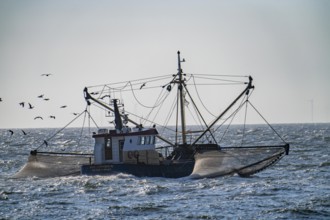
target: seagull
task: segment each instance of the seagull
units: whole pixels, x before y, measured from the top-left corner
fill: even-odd
[[[35,107],[31,105],[33,104],[28,103],[29,105],[29,109],[33,109]]]
[[[80,113],[71,113],[76,116],[77,115]]]
[[[64,105],[59,108],[66,108],[68,106]]]
[[[55,116],[49,116],[49,118],[55,119]]]
[[[147,83],[143,83],[140,87],[141,90],[146,84]]]
[[[104,99],[106,97],[110,97],[108,98],[112,97],[109,95],[105,95],[103,96],[99,99]]]
[[[38,116],[34,118],[34,120],[39,119],[43,120],[44,119],[40,116]]]
[[[43,74],[40,76],[46,76],[47,77],[53,74]]]
[[[19,105],[21,105],[24,109],[25,102],[20,102]]]
[[[43,98],[44,95],[42,94],[43,95],[39,95],[38,98]]]
[[[47,98],[44,98],[45,101],[49,101],[51,99]]]
[[[3,101],[1,97],[0,100],[1,103]]]
[[[23,130],[21,130],[24,135],[27,135],[25,131]]]
[[[15,133],[11,130],[7,130],[11,133],[11,136]]]

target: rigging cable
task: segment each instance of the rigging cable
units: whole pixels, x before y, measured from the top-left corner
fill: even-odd
[[[46,143],[54,137],[68,126],[83,114],[86,110],[85,110],[82,112],[72,120],[66,125],[58,131],[53,135],[47,139],[45,140],[44,141],[41,145],[36,148],[36,150],[37,150],[45,144],[46,146]]]
[[[245,82],[243,81],[230,80],[220,79],[212,78],[204,77],[194,76],[197,78],[209,80],[219,81],[233,83],[241,84],[245,84]]]
[[[278,133],[268,122],[261,114],[254,106],[250,101],[248,101],[249,103],[259,115],[267,124],[279,138],[286,144],[288,143],[278,134]]]
[[[207,109],[202,100],[197,89],[196,82],[195,81],[195,77],[192,75],[193,80],[195,89],[196,91],[197,97],[198,95],[199,100],[204,108],[208,113],[214,117],[215,117],[217,116],[213,114]]]
[[[81,145],[80,144],[81,138],[82,140],[82,135],[85,124],[86,116],[87,112],[87,108],[86,108],[84,116],[83,123],[81,130],[80,135],[77,146]]]
[[[169,94],[167,94],[166,98],[162,101],[158,108],[158,109],[155,114],[152,120],[148,121],[151,123],[153,123],[155,120],[157,116],[162,108],[162,107],[165,102],[164,102],[167,97]],[[148,119],[151,114],[153,110],[153,108],[148,115],[147,118]]]
[[[199,121],[201,119],[206,127],[208,127],[206,122],[202,115],[197,107],[197,106],[191,96],[189,91],[185,85],[184,88],[190,99],[192,103],[194,108],[197,113],[196,115],[200,117],[198,117]],[[216,144],[217,142],[212,132],[209,129],[209,132],[213,139]],[[205,137],[208,139],[208,136]],[[200,124],[202,124],[201,121]]]
[[[88,125],[88,134],[91,134],[91,127],[90,123],[91,119],[91,116],[88,111],[89,116]],[[91,138],[90,140],[89,138],[90,142],[89,145],[92,146]],[[88,106],[88,107],[90,111],[90,106]],[[98,127],[96,124],[97,128],[98,128]]]
[[[105,84],[102,89],[99,93],[99,95],[97,99],[101,99],[100,98],[106,88]]]
[[[176,101],[177,103],[177,97],[175,97],[175,99],[173,101],[172,105],[168,114],[165,120],[164,125],[163,127],[166,128],[171,118],[175,108],[177,106]],[[174,131],[171,129],[170,129],[170,130]]]
[[[191,109],[188,107],[187,108],[189,111],[196,124],[198,124],[199,127],[200,125],[200,130],[204,130],[203,126],[202,125],[201,119],[198,117],[197,116],[198,122],[194,116],[194,114],[193,114]],[[195,114],[198,116],[197,110],[196,110],[195,106],[193,106],[194,108]],[[205,135],[208,142],[209,142],[209,137],[206,133]]]
[[[88,116],[89,114],[89,120],[90,118],[89,123],[90,124],[90,120],[92,120],[94,124],[97,128],[98,130],[99,128],[99,127],[91,115],[89,111],[87,111]],[[90,127],[90,125],[88,126]]]
[[[88,88],[93,88],[102,86],[106,86],[110,88],[121,90],[119,89],[118,88],[124,88],[122,87],[124,86],[121,86],[117,88],[114,88],[116,87],[110,87],[113,85],[123,84],[126,83],[126,84],[124,87],[128,84],[127,83],[128,82],[132,82],[147,81],[148,79],[148,82],[156,81],[168,78],[170,77],[167,75],[161,75],[163,76],[159,76],[153,77],[145,78],[134,80],[128,81],[123,81],[119,82],[100,85],[96,85],[87,87]],[[153,79],[155,80],[152,80]]]
[[[154,121],[158,114],[160,110],[163,105],[169,94],[170,93],[166,93],[162,92],[165,90],[162,90],[157,99],[155,103],[155,105],[150,111],[146,117],[148,119],[151,115],[154,109],[158,107],[159,107],[157,113],[156,111],[155,115],[151,121]],[[162,96],[164,97],[161,97]]]
[[[236,115],[242,107],[243,106],[245,102],[242,101],[244,101],[244,97],[243,97],[241,102],[236,110],[231,114],[230,114],[228,118],[223,121],[223,123],[218,126],[215,131],[217,131],[227,120],[231,118],[230,122],[227,126],[227,127],[222,136],[220,139],[219,144],[223,139],[224,137],[227,133]],[[252,94],[251,92],[250,95]]]
[[[211,74],[200,74],[186,73],[187,74],[198,76],[209,76],[224,77],[229,77],[236,78],[234,77],[239,78],[247,78],[250,76],[248,75],[227,75],[229,74],[225,75]]]
[[[248,100],[248,98],[249,96],[246,97],[245,106],[245,113],[244,118],[243,131],[241,143],[241,145],[242,147],[244,142],[245,136],[246,122],[247,114]]]
[[[137,102],[139,104],[143,107],[147,108],[151,108],[152,109],[159,106],[166,98],[167,96],[161,101],[159,102],[161,103],[156,103],[156,105],[154,106],[147,106],[141,103],[137,98],[134,92],[134,90],[131,83],[129,83],[131,87],[131,89],[133,96]],[[163,92],[161,92],[158,98],[157,97],[157,101],[158,99],[162,93]],[[161,90],[163,91],[165,90]]]

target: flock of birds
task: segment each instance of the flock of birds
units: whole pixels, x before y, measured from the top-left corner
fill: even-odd
[[[42,98],[43,100],[47,101],[51,100],[48,98],[44,98],[43,99],[44,95],[39,95],[38,98]],[[28,109],[33,109],[34,107],[31,103],[27,103],[28,105]],[[34,120],[39,119],[43,120],[43,117],[39,116],[36,116],[34,119]],[[20,102],[19,105],[24,108],[25,106],[25,102]],[[57,119],[56,118],[54,115],[50,115],[49,118],[53,119]],[[64,105],[59,108],[65,108],[68,106]],[[78,113],[72,113],[76,115]]]
[[[26,101],[22,101],[17,104],[22,108],[26,108],[30,110],[36,109],[35,108],[35,106],[30,102]],[[50,101],[50,98],[47,97],[43,94],[36,96],[37,99],[42,100],[46,102]],[[21,133],[14,130],[9,129],[8,131],[11,138],[14,134],[15,133],[17,134]],[[40,115],[36,115],[34,118],[34,120],[45,120],[43,119],[45,118]],[[55,120],[56,118],[56,116],[54,115],[50,115],[46,117]],[[29,133],[21,129],[20,129],[23,135],[29,135]],[[42,77],[48,77],[52,75],[53,74],[41,74]],[[110,97],[110,95],[103,95],[103,96],[99,98],[102,99],[102,100],[107,97],[111,98]],[[67,105],[63,105],[58,108],[64,109],[68,107]],[[45,139],[43,142],[44,145],[48,146],[48,143]],[[100,93],[96,92],[92,92],[91,95],[97,95]],[[72,114],[75,116],[79,115],[79,113],[73,112]],[[0,102],[4,102],[3,98],[1,96],[0,98]],[[141,87],[142,88],[144,85]]]
[[[42,95],[39,95],[38,98],[40,98],[46,101],[47,101],[51,100],[48,98],[44,98],[44,97],[43,93]],[[34,109],[34,107],[31,103],[27,103],[28,105],[28,109]],[[39,119],[43,120],[43,117],[41,116],[36,116],[34,119],[34,120]],[[24,108],[25,106],[25,102],[20,102],[19,105]],[[54,115],[50,115],[49,118],[53,119],[57,119],[56,118]],[[66,108],[67,106],[68,105],[64,105],[59,108]],[[74,113],[72,114],[76,115],[79,113]]]
[[[31,110],[35,108],[36,107],[29,102],[25,102],[23,101],[18,103],[22,108],[24,108],[26,107]],[[42,94],[36,97],[45,101],[49,101],[51,99],[44,97],[44,94]],[[45,119],[41,116],[36,116],[35,115],[34,120],[42,120]],[[48,118],[52,119],[56,119],[56,116],[54,115],[49,115]],[[48,73],[50,74],[44,74],[40,75],[43,76],[48,77],[52,75],[52,74]],[[63,105],[59,107],[62,108],[66,108],[69,106],[65,105]],[[0,102],[3,102],[3,100],[0,96]],[[71,113],[74,115],[78,115],[78,113]],[[10,130],[11,135],[14,133],[12,132],[14,131]],[[23,134],[25,135],[26,134],[23,130]]]

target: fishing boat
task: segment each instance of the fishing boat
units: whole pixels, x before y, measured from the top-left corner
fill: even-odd
[[[199,78],[203,80],[219,80],[219,76],[211,75],[199,75],[184,73],[180,63],[185,62],[180,56],[179,50],[177,54],[178,66],[178,73],[168,76],[163,76],[97,86],[85,87],[84,96],[88,107],[96,106],[105,110],[107,116],[113,119],[110,126],[106,128],[99,128],[92,136],[94,140],[93,154],[78,154],[48,152],[33,150],[29,158],[30,166],[26,166],[25,169],[33,169],[36,176],[46,176],[47,170],[52,170],[52,176],[77,174],[88,175],[110,175],[118,173],[126,173],[141,177],[159,177],[174,178],[189,177],[196,178],[213,177],[237,174],[245,177],[256,173],[276,163],[285,155],[289,154],[289,146],[267,121],[267,124],[281,140],[281,144],[255,144],[245,145],[243,140],[234,146],[226,146],[219,141],[219,128],[225,127],[222,137],[228,132],[228,124],[243,107],[251,104],[249,99],[254,89],[252,76],[244,76],[244,81],[229,80],[225,79],[220,83],[210,84],[200,83],[208,87],[224,84],[242,84],[243,88],[229,104],[216,115],[204,116],[203,112],[209,111],[208,107],[201,110],[197,103],[204,105],[204,101],[200,97],[195,79]],[[149,106],[142,102],[136,93],[146,91],[143,96],[155,100],[154,104]],[[199,126],[192,126],[192,122],[187,123],[187,111],[190,107],[196,115],[188,118],[201,122]],[[145,116],[139,116],[136,107],[136,103],[150,110]],[[130,101],[124,101],[122,95],[125,91],[131,95]],[[209,98],[217,102],[217,93],[213,93]],[[174,95],[174,99],[167,103],[170,94]],[[156,115],[160,117],[164,124],[156,120]],[[241,138],[245,137],[245,124],[242,133]],[[20,177],[24,176],[24,170],[16,176]],[[163,109],[169,109],[170,113],[164,114]],[[159,94],[149,91],[152,89],[158,90]],[[37,162],[40,164],[31,168],[32,164]],[[190,84],[194,89],[194,93],[189,89]],[[193,98],[193,94],[197,95],[198,101]],[[134,99],[135,106],[130,104]],[[57,162],[62,161],[64,157],[66,162]],[[130,107],[134,109],[126,111]],[[175,123],[170,125],[171,121]]]

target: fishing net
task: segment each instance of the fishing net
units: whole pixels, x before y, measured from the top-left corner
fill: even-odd
[[[282,146],[260,147],[253,147],[223,148],[220,150],[209,151],[195,154],[195,164],[194,169],[191,175],[192,178],[205,178],[221,176],[233,174],[237,174],[241,176],[248,176],[258,172],[276,163],[280,159],[282,158],[287,151],[286,145]]]
[[[82,164],[88,164],[93,162],[93,155],[66,154],[60,154],[52,153],[54,154],[42,153],[32,154],[28,157],[28,161],[20,171],[13,176],[13,178],[39,177],[41,178],[73,175],[77,175],[80,174],[80,168]]]

